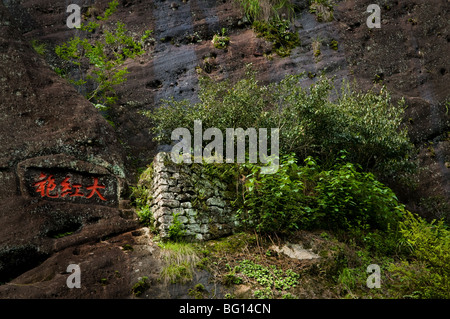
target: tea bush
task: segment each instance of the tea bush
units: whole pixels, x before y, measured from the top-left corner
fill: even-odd
[[[339,96],[332,101],[331,94],[334,88],[331,78],[322,77],[308,89],[300,87],[300,81],[304,75],[288,75],[281,82],[264,85],[257,81],[256,74],[249,65],[245,77],[233,84],[229,81],[215,82],[207,78],[201,78],[200,83],[199,103],[193,105],[187,100],[177,101],[173,99],[163,101],[164,105],[156,110],[144,112],[154,124],[152,131],[155,140],[161,143],[171,144],[171,132],[178,127],[187,128],[193,134],[194,120],[201,120],[204,128],[217,128],[225,132],[226,128],[280,128],[279,144],[281,155],[295,152],[300,161],[312,155],[321,165],[334,162],[341,150],[348,150],[346,161],[361,165],[363,170],[370,170],[380,175],[398,178],[415,170],[412,160],[413,147],[408,138],[406,129],[402,125],[404,102],[392,103],[390,95],[384,88],[379,92],[370,91],[365,93],[359,92],[348,84],[344,85]]]
[[[133,59],[144,53],[143,45],[145,40],[151,35],[151,31],[147,30],[138,41],[129,36],[124,23],[117,21],[114,29],[110,31],[103,27],[98,23],[91,21],[88,23],[82,23],[79,29],[89,35],[95,31],[101,28],[105,36],[95,41],[91,40],[89,36],[83,38],[78,36],[74,36],[68,41],[57,46],[55,49],[56,54],[62,59],[78,69],[78,76],[71,76],[69,72],[59,68],[57,70],[58,74],[67,78],[70,83],[78,87],[82,87],[90,81],[95,84],[94,89],[90,90],[86,93],[86,98],[94,104],[98,109],[105,109],[105,105],[113,103],[117,100],[114,87],[126,81],[127,68],[122,66],[127,58]],[[116,11],[118,4],[118,0],[114,0],[109,3],[104,15],[96,18],[102,21],[107,21],[112,14]],[[88,73],[84,75],[83,66],[87,64],[90,68]]]

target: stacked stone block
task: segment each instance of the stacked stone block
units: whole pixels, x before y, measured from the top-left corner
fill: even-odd
[[[153,195],[150,204],[155,221],[155,225],[161,237],[166,239],[169,235],[169,229],[173,222],[175,216],[179,220],[184,236],[189,240],[206,240],[225,236],[232,233],[235,226],[234,213],[226,196],[227,185],[218,179],[208,176],[201,164],[176,164],[171,161],[170,153],[161,152],[156,155],[153,164],[153,176],[152,191]]]

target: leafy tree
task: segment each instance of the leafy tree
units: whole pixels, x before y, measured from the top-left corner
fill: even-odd
[[[132,36],[127,35],[128,33],[123,22],[117,21],[115,26],[111,32],[96,22],[91,21],[88,23],[82,23],[79,29],[89,35],[102,28],[104,36],[94,41],[91,36],[86,37],[74,36],[68,41],[56,47],[55,51],[58,56],[64,60],[77,67],[80,78],[68,76],[60,68],[56,71],[61,75],[66,76],[69,82],[79,87],[86,85],[90,79],[95,83],[95,89],[86,93],[86,98],[93,103],[99,108],[103,108],[107,105],[114,103],[117,99],[114,87],[115,86],[124,82],[128,73],[127,68],[122,66],[127,58],[133,59],[145,52],[143,48],[144,41],[150,37],[151,31],[147,30],[140,39],[139,41],[134,40]],[[107,21],[112,14],[117,10],[118,0],[114,0],[109,3],[103,16],[98,16],[97,19],[101,21]],[[84,74],[83,69],[87,64],[89,67],[88,73]]]
[[[259,231],[266,232],[288,233],[297,229],[306,229],[317,228],[353,230],[364,229],[377,229],[386,230],[397,224],[404,211],[403,205],[399,203],[393,191],[375,179],[372,173],[361,172],[354,164],[345,162],[345,155],[337,162],[332,169],[322,169],[313,158],[309,157],[304,161],[304,165],[298,165],[295,156],[293,154],[282,157],[277,174],[260,174],[260,167],[253,164],[245,164],[242,171],[246,176],[242,201],[236,201],[240,218],[246,226],[255,228]]]

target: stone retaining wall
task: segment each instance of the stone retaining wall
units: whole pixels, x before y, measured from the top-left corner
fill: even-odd
[[[181,225],[184,235],[188,240],[207,240],[231,234],[236,225],[234,214],[227,197],[227,185],[218,179],[208,175],[202,164],[176,164],[171,161],[170,153],[161,152],[156,155],[153,163],[152,198],[149,204],[155,220],[155,225],[161,237],[166,239],[169,235],[169,229],[173,222],[175,215]]]

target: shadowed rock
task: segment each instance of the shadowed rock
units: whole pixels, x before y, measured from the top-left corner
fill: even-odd
[[[112,128],[90,103],[77,93],[75,89],[53,72],[45,62],[32,48],[19,32],[19,28],[12,19],[7,9],[0,3],[0,177],[0,263],[0,282],[7,281],[36,266],[48,257],[70,246],[78,245],[135,228],[137,224],[135,220],[122,218],[119,206],[125,176],[122,151]]]

